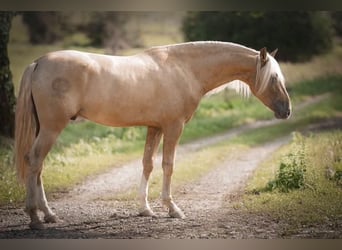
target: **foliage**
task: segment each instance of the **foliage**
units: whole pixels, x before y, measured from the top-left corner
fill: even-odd
[[[61,40],[70,45],[106,47],[112,54],[118,49],[125,48],[127,41],[125,34],[124,24],[128,19],[128,15],[121,12],[40,12],[35,11],[31,12],[23,12],[23,22],[27,25],[30,41],[33,44],[51,44]]]
[[[280,164],[278,172],[275,179],[269,182],[266,187],[265,191],[272,191],[277,189],[281,192],[288,192],[294,189],[300,189],[305,187],[305,174],[306,170],[305,147],[304,143],[300,136],[296,136],[302,141],[298,144],[299,148],[294,150],[284,157]]]
[[[331,15],[333,20],[333,24],[336,35],[341,37],[342,35],[342,11],[335,11],[331,13]]]
[[[127,16],[119,12],[93,12],[89,14],[90,16],[89,22],[83,25],[82,29],[85,33],[89,37],[91,42],[90,45],[93,46],[105,46],[113,54],[119,49],[125,48],[125,30],[122,28],[127,20]]]
[[[197,40],[215,40],[235,42],[257,49],[259,49],[266,46],[271,49],[279,48],[277,59],[287,61],[301,61],[310,59],[313,55],[325,52],[332,48],[332,23],[329,15],[321,12],[310,12],[306,11],[294,12],[287,12],[190,12],[184,20],[182,29],[186,40],[192,41]]]
[[[27,26],[29,35],[29,39],[32,44],[48,44],[53,43],[59,40],[63,37],[63,22],[64,20],[61,14],[57,12],[42,12],[33,11],[29,12],[23,12],[23,21]]]

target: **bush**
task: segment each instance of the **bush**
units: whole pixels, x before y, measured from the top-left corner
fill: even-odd
[[[265,191],[269,191],[278,190],[281,192],[288,192],[295,189],[300,189],[305,187],[305,174],[306,170],[305,149],[304,143],[303,141],[298,145],[300,148],[284,157],[283,161],[280,164],[278,172],[276,176],[275,180],[270,181],[267,185]]]
[[[281,192],[289,192],[290,190],[297,189],[304,187],[304,175],[306,170],[301,165],[297,165],[296,161],[292,158],[293,159],[292,163],[288,164],[282,163],[280,165],[278,174],[275,180],[269,182],[266,188],[267,191],[272,191],[277,189]],[[288,157],[293,157],[293,155],[288,155]]]
[[[302,61],[310,59],[313,55],[325,52],[331,49],[332,45],[332,22],[330,16],[323,12],[306,12],[303,11],[299,12],[191,12],[184,18],[182,29],[186,40],[190,41],[199,40],[214,40],[235,42],[252,48],[259,49],[265,46],[272,50],[279,47],[278,59],[285,61]]]

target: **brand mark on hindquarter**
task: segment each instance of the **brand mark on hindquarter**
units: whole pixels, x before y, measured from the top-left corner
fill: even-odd
[[[57,77],[59,78],[54,79],[52,83],[52,88],[54,91],[56,95],[60,96],[66,93],[70,88],[70,82],[66,79],[61,77]]]

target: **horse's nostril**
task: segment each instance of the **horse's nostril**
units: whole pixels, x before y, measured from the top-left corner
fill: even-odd
[[[291,112],[291,110],[288,110],[286,114],[288,115],[286,116],[290,116]]]

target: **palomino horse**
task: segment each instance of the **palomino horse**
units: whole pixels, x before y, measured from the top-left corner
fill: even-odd
[[[234,80],[241,80],[242,84],[275,113],[276,118],[287,119],[292,111],[289,96],[285,88],[283,75],[272,53],[268,54],[265,48],[258,51],[234,43],[216,42],[193,42],[152,48],[136,55],[124,57],[102,55],[75,51],[60,51],[49,53],[38,59],[26,68],[22,78],[16,112],[16,137],[15,141],[16,165],[19,177],[25,183],[27,194],[25,210],[31,219],[30,226],[33,230],[43,228],[43,224],[38,215],[38,208],[45,213],[45,222],[56,222],[57,218],[47,204],[42,181],[43,161],[60,133],[70,120],[80,117],[109,126],[148,126],[143,162],[143,170],[140,187],[139,196],[141,205],[140,214],[146,216],[154,216],[148,202],[148,182],[153,166],[153,159],[163,135],[163,156],[162,165],[163,171],[162,202],[168,208],[170,217],[184,218],[184,214],[172,199],[170,187],[174,164],[176,147],[185,125],[192,117],[201,99],[206,93]]]

